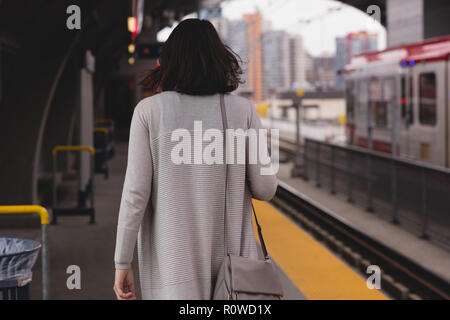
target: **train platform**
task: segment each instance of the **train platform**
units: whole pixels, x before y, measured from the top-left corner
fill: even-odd
[[[369,213],[362,208],[348,202],[343,194],[331,194],[327,188],[317,188],[314,180],[306,181],[300,178],[292,178],[290,173],[293,165],[292,163],[280,164],[280,168],[277,175],[280,180],[286,183],[308,197],[318,202],[322,205],[330,210],[356,228],[390,248],[400,253],[414,262],[444,279],[450,282],[450,252],[429,241],[421,239],[416,235],[411,233],[373,213]]]
[[[96,201],[96,224],[89,224],[88,216],[73,216],[59,217],[57,225],[50,225],[48,231],[50,266],[50,299],[115,299],[112,287],[114,276],[113,259],[117,218],[126,166],[127,143],[116,143],[116,156],[109,162],[110,178],[106,179],[101,175],[96,175],[94,184]],[[284,299],[296,300],[311,299],[384,299],[388,298],[383,292],[367,289],[366,280],[362,276],[272,205],[265,202],[255,201],[255,206],[267,243],[268,250],[279,269],[285,295]],[[21,237],[40,241],[40,231],[31,224],[27,227],[8,227],[1,223],[1,236]],[[41,299],[41,264],[39,258],[33,270],[33,281],[31,287],[31,299]],[[78,265],[81,270],[81,289],[68,289],[66,283],[69,276],[66,269],[71,265]],[[71,200],[66,200],[63,204],[68,205]],[[139,274],[135,269],[136,282]],[[136,295],[140,296],[138,285]]]
[[[267,202],[254,201],[256,210],[262,229],[268,251],[272,258],[297,288],[299,288],[307,299],[318,300],[383,300],[388,298],[385,294],[375,289],[369,289],[364,278],[305,231],[300,228],[297,224]]]

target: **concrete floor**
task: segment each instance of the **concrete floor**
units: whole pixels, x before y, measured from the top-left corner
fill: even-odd
[[[116,155],[109,163],[110,176],[108,180],[104,179],[103,175],[96,175],[94,184],[96,209],[96,224],[90,225],[88,216],[76,216],[58,217],[58,225],[49,225],[48,231],[50,266],[50,299],[116,299],[112,290],[114,278],[114,265],[113,261],[115,242],[117,218],[126,166],[127,150],[127,144],[116,144]],[[17,227],[11,228],[10,218],[0,217],[0,237],[19,237],[40,241],[40,230],[37,217],[29,217],[37,223],[23,223],[23,218]],[[81,270],[81,290],[69,290],[66,284],[67,278],[71,275],[66,273],[67,267],[71,265],[78,265]],[[284,299],[304,299],[306,298],[280,269],[281,280],[284,288],[285,295]],[[31,299],[41,299],[41,263],[40,256],[33,270],[33,280],[31,284]],[[139,282],[136,259],[134,265],[136,282]],[[73,200],[63,202],[63,206],[74,206]],[[139,286],[137,286],[137,294],[140,298]],[[24,228],[24,224],[29,226]]]
[[[110,176],[106,181],[102,175],[97,174],[95,178],[96,224],[89,224],[89,216],[76,216],[58,217],[58,225],[49,225],[48,232],[50,264],[50,299],[114,299],[115,295],[112,290],[114,278],[114,266],[113,259],[115,244],[117,217],[126,165],[126,145],[118,145],[116,149],[116,155],[109,163]],[[19,229],[21,228],[7,229],[0,229],[0,235],[34,239],[40,241],[40,229],[33,228]],[[81,270],[81,290],[68,290],[66,283],[68,276],[66,270],[69,265],[78,265]],[[31,299],[41,299],[41,267],[40,256],[33,270],[33,281],[31,285]],[[66,201],[63,205],[70,206]]]

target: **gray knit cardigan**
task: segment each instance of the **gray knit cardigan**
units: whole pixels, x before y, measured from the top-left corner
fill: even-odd
[[[194,96],[173,92],[164,92],[141,100],[134,111],[131,123],[127,167],[119,212],[115,256],[116,269],[130,269],[136,242],[137,242],[140,282],[143,299],[210,299],[224,254],[224,230],[223,223],[225,168],[222,163],[205,163],[205,158],[199,164],[195,159],[195,152],[199,157],[211,142],[204,138],[200,148],[193,143],[189,154],[189,147],[179,151],[181,138],[173,132],[191,133],[194,138],[194,120],[201,121],[201,133],[197,122],[196,133],[202,134],[213,128],[222,130],[222,125],[219,95]],[[266,175],[261,174],[262,164],[249,164],[247,151],[246,163],[229,164],[227,203],[228,246],[230,252],[248,257],[257,258],[257,247],[252,226],[251,199],[270,200],[275,193],[277,185],[276,174]],[[225,100],[228,128],[236,129],[261,128],[261,123],[254,106],[249,100],[233,94],[225,94]],[[174,161],[174,156],[184,156],[185,162]]]

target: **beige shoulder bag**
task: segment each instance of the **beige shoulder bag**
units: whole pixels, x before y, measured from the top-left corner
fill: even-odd
[[[260,226],[257,219],[256,213],[252,203],[252,208],[264,257],[264,260],[257,260],[239,256],[228,253],[228,246],[226,214],[226,204],[228,165],[226,162],[226,137],[227,121],[224,103],[224,97],[221,93],[220,100],[222,115],[224,137],[223,141],[224,145],[225,175],[225,195],[224,218],[224,250],[225,256],[218,275],[213,296],[213,300],[235,300],[239,299],[248,300],[271,300],[280,299],[283,294],[281,283],[279,279],[277,270],[269,256],[265,245]]]

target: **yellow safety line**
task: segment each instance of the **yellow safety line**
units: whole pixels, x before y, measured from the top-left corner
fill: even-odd
[[[108,129],[104,128],[94,128],[94,132],[102,132],[106,135],[107,135],[109,134]]]
[[[44,207],[37,205],[12,205],[10,206],[0,206],[0,214],[27,214],[34,213],[39,215],[40,216],[41,224],[49,224],[49,215],[47,211]]]
[[[370,290],[366,284],[366,280],[346,265],[328,250],[268,203],[260,201],[254,201],[255,207],[269,254],[297,287],[308,299],[317,300],[384,300],[389,299],[376,289]]]
[[[53,148],[52,153],[54,155],[56,155],[58,151],[81,151],[85,150],[89,151],[91,155],[94,155],[95,154],[95,150],[92,146],[76,145],[58,145]]]

